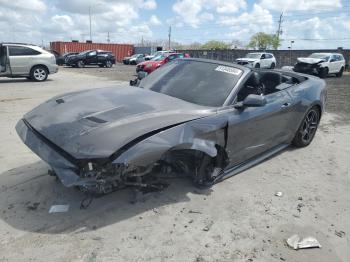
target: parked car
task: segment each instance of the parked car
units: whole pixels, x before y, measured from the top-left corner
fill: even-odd
[[[97,65],[100,67],[105,67],[109,68],[113,66],[114,63],[115,65],[115,57],[112,52],[108,51],[98,50],[89,50],[80,53],[77,55],[70,56],[66,61],[66,64],[73,67],[77,67],[81,68],[86,66],[84,65]]]
[[[145,61],[145,55],[143,54],[135,54],[130,57],[126,57],[123,59],[123,63],[126,64],[136,65],[137,64],[141,62]]]
[[[268,158],[292,144],[297,147],[307,147],[313,140],[323,111],[326,98],[326,85],[324,80],[312,76],[308,77],[297,73],[277,70],[252,69],[235,64],[218,61],[201,59],[179,59],[165,65],[141,80],[139,87],[131,88],[129,86],[92,89],[58,96],[40,105],[25,115],[16,125],[17,133],[26,145],[52,168],[51,174],[56,175],[66,187],[76,186],[97,193],[106,193],[129,186],[143,189],[147,191],[162,189],[162,179],[168,175],[179,174],[188,178],[198,185],[210,186],[242,171]]]
[[[58,72],[58,66],[54,55],[38,46],[26,44],[4,43],[0,43],[0,77],[8,77],[12,78],[19,77],[25,77],[32,80],[37,81],[45,81],[49,74],[53,74]]]
[[[267,68],[274,69],[276,65],[276,59],[272,53],[270,53],[252,52],[254,53],[249,53],[243,58],[239,58],[235,60],[238,64],[250,67],[257,68]]]
[[[57,57],[56,58],[56,62],[58,65],[62,65],[61,66],[66,64],[66,60],[71,56],[77,55],[79,53],[77,52],[68,52],[70,53],[66,53]]]
[[[138,64],[136,68],[136,72],[138,72],[143,71],[148,73],[149,74],[151,73],[158,68],[165,64],[178,58],[182,58],[189,57],[189,55],[188,54],[178,53],[163,53],[159,55],[151,60],[143,62]]]
[[[307,57],[301,57],[297,59],[297,62],[294,66],[293,71],[298,72],[310,74],[314,74],[319,76],[322,78],[326,77],[329,74],[334,74],[338,77],[341,77],[345,68],[345,60],[342,54],[336,53],[314,53]]]
[[[169,53],[172,51],[168,51],[164,50],[166,51],[158,51],[154,53],[151,55],[149,55],[145,56],[145,59],[146,61],[151,60],[156,57],[163,54]]]

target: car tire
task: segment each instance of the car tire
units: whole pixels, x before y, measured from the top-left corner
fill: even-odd
[[[46,67],[42,66],[35,66],[31,69],[30,74],[30,78],[35,81],[37,82],[41,82],[46,80],[48,76],[48,71]]]
[[[329,73],[329,69],[326,67],[322,68],[320,68],[319,72],[319,76],[320,78],[324,78],[327,77],[328,73]]]
[[[107,68],[111,68],[113,65],[112,61],[109,60],[105,62],[106,69]]]
[[[255,66],[255,68],[260,68],[260,64],[258,62]]]
[[[270,69],[274,69],[276,65],[274,64],[276,63],[272,63],[270,67]]]
[[[344,67],[341,67],[340,71],[337,73],[336,74],[337,77],[342,77],[344,69]]]
[[[77,67],[80,68],[81,68],[85,67],[85,63],[81,60],[77,62]]]
[[[104,64],[99,64],[97,65],[101,68],[105,66]]]
[[[316,133],[319,124],[320,118],[320,112],[319,107],[315,106],[308,110],[299,128],[298,129],[296,134],[292,142],[293,145],[297,147],[304,147],[309,145],[312,141]]]

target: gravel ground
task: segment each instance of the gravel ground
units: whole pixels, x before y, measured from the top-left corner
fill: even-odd
[[[46,175],[48,167],[21,142],[14,130],[15,123],[26,112],[54,95],[77,90],[107,86],[121,86],[120,80],[128,80],[133,77],[134,67],[119,65],[111,69],[90,68],[80,69],[61,68],[58,74],[50,76],[50,80],[44,83],[35,83],[17,79],[0,79],[0,164],[0,261],[203,261],[243,261],[346,262],[350,261],[350,197],[349,193],[350,179],[349,165],[350,143],[349,99],[350,79],[349,74],[341,78],[328,78],[329,90],[328,106],[315,139],[309,147],[301,149],[290,148],[274,157],[207,190],[194,189],[188,181],[175,179],[170,187],[162,192],[154,194],[135,204],[131,204],[131,191],[124,190],[95,199],[86,210],[78,209],[84,196],[80,191],[65,188],[53,178]],[[322,245],[322,249],[292,250],[285,245],[285,239],[296,233],[302,236],[315,236]],[[48,209],[55,204],[70,204],[69,211],[65,213],[49,214]],[[284,193],[281,197],[274,196],[277,191]]]

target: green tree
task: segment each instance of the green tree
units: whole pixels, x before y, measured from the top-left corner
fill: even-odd
[[[210,40],[212,41],[209,41],[204,44],[203,44],[201,48],[204,49],[228,49],[230,48],[230,44],[228,44],[222,41]]]
[[[271,48],[277,49],[280,44],[280,41],[276,34],[267,34],[262,32],[258,32],[260,33],[257,33],[252,36],[248,45],[249,48],[252,48],[260,50],[265,50]]]

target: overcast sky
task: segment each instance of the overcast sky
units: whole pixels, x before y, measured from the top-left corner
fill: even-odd
[[[282,48],[287,48],[290,44],[290,40],[294,40],[293,49],[316,48],[335,48],[341,46],[345,48],[350,48],[350,0],[201,0],[0,0],[0,41],[28,42],[38,44],[61,40],[69,41],[73,39],[82,41],[89,39],[89,6],[92,14],[92,37],[94,42],[106,42],[109,31],[111,42],[126,43],[138,43],[142,37],[146,40],[167,39],[169,25],[172,25],[172,39],[181,43],[204,42],[214,39],[227,41],[237,39],[244,43],[248,42],[251,35],[257,32],[275,33],[277,29],[279,16],[283,10],[284,15],[282,27],[283,33],[281,37],[285,39],[282,43]]]

